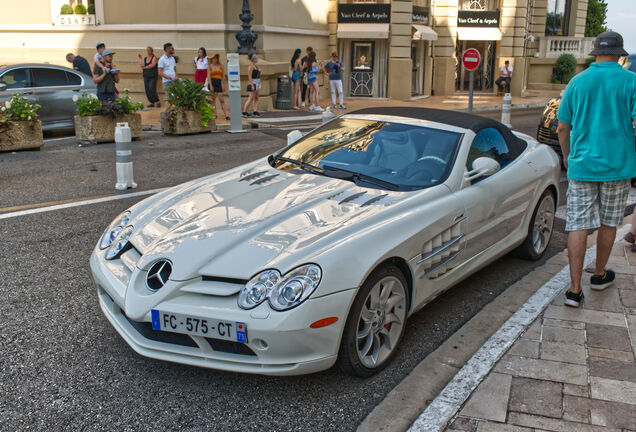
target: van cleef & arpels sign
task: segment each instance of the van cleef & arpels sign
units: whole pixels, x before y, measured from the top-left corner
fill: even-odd
[[[390,21],[391,4],[338,4],[338,23],[389,23]]]
[[[492,11],[459,10],[458,13],[457,27],[499,27],[500,19],[500,11],[496,10]]]

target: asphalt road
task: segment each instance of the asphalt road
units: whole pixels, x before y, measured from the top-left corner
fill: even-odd
[[[90,252],[106,226],[115,216],[141,198],[126,199],[0,220],[0,430],[194,430],[343,431],[354,430],[371,409],[423,359],[508,286],[540,264],[506,256],[449,291],[410,319],[397,360],[380,374],[367,380],[349,377],[334,369],[308,376],[278,378],[225,373],[142,358],[131,350],[101,314],[88,264]],[[0,214],[13,207],[115,194],[114,144],[79,147],[73,139],[48,141],[42,151],[0,155]],[[174,139],[150,132],[134,145],[135,178],[142,190],[164,187],[226,169],[267,154],[283,146],[285,132],[266,130],[237,135],[220,133]],[[513,126],[533,135],[540,111],[514,112]],[[565,235],[556,231],[547,257],[565,248]]]

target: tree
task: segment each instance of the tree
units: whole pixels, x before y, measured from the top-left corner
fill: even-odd
[[[585,37],[595,37],[604,32],[609,30],[605,25],[607,17],[607,8],[608,6],[605,0],[589,0],[588,5],[586,21],[585,32]]]

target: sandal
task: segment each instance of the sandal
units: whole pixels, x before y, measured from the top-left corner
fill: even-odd
[[[636,240],[636,237],[631,232],[627,232],[624,237],[624,240],[628,242],[628,243],[635,244]],[[634,250],[635,251],[636,253],[636,250]]]

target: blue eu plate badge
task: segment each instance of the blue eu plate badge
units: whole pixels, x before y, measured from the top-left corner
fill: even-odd
[[[246,327],[245,323],[240,322],[236,322],[236,328],[237,342],[246,343],[247,341],[246,331]]]
[[[157,310],[151,310],[152,326],[153,330],[161,330],[160,317],[159,311]]]

